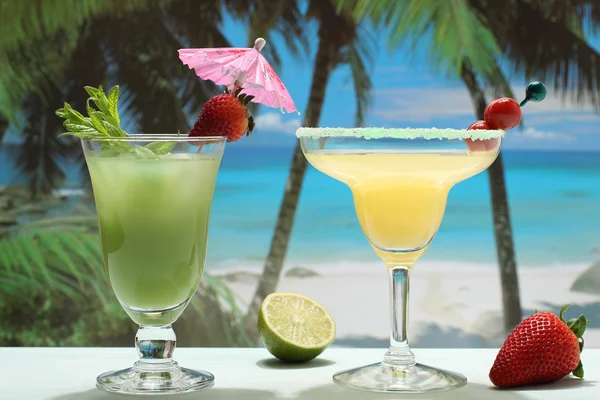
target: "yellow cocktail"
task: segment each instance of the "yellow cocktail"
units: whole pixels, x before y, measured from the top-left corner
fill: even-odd
[[[307,160],[320,171],[346,184],[352,191],[358,220],[368,241],[387,266],[390,278],[391,324],[390,346],[382,362],[341,372],[332,377],[337,384],[355,389],[382,392],[422,392],[443,390],[464,385],[467,381],[464,376],[417,363],[408,343],[407,330],[407,315],[410,272],[415,262],[426,250],[431,243],[443,219],[448,194],[452,186],[486,169],[497,157],[504,131],[497,130],[382,129],[300,128],[297,133]]]
[[[412,264],[421,253],[419,249],[425,249],[439,228],[445,210],[447,194],[453,185],[482,171],[496,158],[497,150],[475,152],[444,150],[428,152],[392,151],[359,151],[321,150],[306,154],[308,161],[320,171],[347,184],[352,190],[357,216],[363,231],[376,251],[389,266],[395,266],[399,264]]]

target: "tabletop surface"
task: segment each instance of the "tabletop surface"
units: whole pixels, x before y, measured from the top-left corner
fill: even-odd
[[[469,383],[464,388],[440,393],[414,395],[398,394],[394,395],[360,392],[340,387],[332,382],[331,376],[341,370],[380,361],[385,353],[383,349],[328,349],[317,359],[305,364],[297,365],[284,364],[273,358],[262,348],[251,349],[177,348],[174,358],[184,367],[208,370],[216,376],[215,386],[204,391],[172,396],[150,396],[154,399],[187,400],[193,399],[212,400],[328,399],[354,400],[359,399],[480,400],[559,399],[563,400],[600,399],[600,349],[586,349],[582,355],[586,380],[567,378],[552,384],[507,391],[493,388],[487,376],[496,354],[496,350],[480,349],[414,349],[418,362],[462,373],[468,378]],[[0,348],[0,400],[23,399],[88,400],[132,399],[136,396],[122,396],[106,393],[95,388],[95,377],[106,371],[129,367],[136,359],[135,349],[123,348]]]

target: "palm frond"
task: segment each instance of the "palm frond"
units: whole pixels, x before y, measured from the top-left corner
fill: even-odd
[[[290,51],[292,55],[299,57],[307,55],[309,48],[304,21],[304,17],[299,7],[299,3],[286,0],[255,0],[247,3],[241,11],[248,25],[248,41],[251,46],[257,37],[262,37],[268,39],[275,36],[283,38],[286,48]],[[276,46],[268,46],[263,49],[265,55],[276,68],[281,67],[281,59]]]
[[[11,112],[6,109],[7,110],[3,110],[3,107],[9,107],[3,104],[1,100],[0,101],[0,145],[2,144],[4,136],[8,130],[9,124],[9,123],[8,119],[3,117],[3,115],[7,115],[5,113]]]
[[[209,1],[180,0],[164,4],[161,9],[169,29],[181,43],[183,47],[188,47],[192,48],[201,47],[228,47],[229,43],[219,28],[222,21],[222,9],[219,1]]]
[[[82,299],[86,296],[84,288],[104,282],[102,260],[98,253],[81,244],[91,240],[97,241],[97,236],[77,230],[62,229],[50,232],[18,231],[9,234],[0,239],[0,281],[4,282],[0,290],[0,299],[12,295],[25,294],[32,298],[37,294],[55,291],[73,299]],[[103,297],[110,293],[109,285],[105,284],[99,288]]]
[[[86,0],[39,0],[17,1],[5,0],[0,2],[0,52],[15,48],[19,45],[32,41],[45,40],[57,33],[67,31],[71,29],[77,30],[82,23],[92,17],[110,14],[115,15],[123,15],[152,7],[152,3],[145,0],[130,0],[108,1]],[[170,0],[160,0],[164,2]]]
[[[153,6],[152,2],[143,0],[101,1],[91,0],[32,0],[28,1],[0,1],[0,71],[0,114],[14,123],[18,122],[19,101],[28,93],[35,92],[42,96],[44,80],[61,76],[68,58],[66,49],[71,49],[77,39],[79,30],[82,24],[91,17],[110,14],[124,15]],[[32,59],[40,62],[36,65],[30,65]],[[160,0],[165,3],[175,0]],[[33,58],[30,53],[39,53]]]
[[[503,52],[514,67],[515,71],[524,73],[528,79],[537,79],[549,81],[565,96],[570,94],[574,100],[581,101],[587,100],[600,109],[600,55],[586,40],[582,33],[583,19],[596,26],[600,23],[591,17],[591,11],[598,12],[598,6],[582,6],[582,2],[557,0],[535,1],[515,0],[509,10],[498,2],[489,2],[481,0],[469,0],[496,38]],[[570,5],[574,7],[569,11],[565,11],[565,7]],[[549,9],[556,13],[551,15]]]
[[[2,72],[0,76],[0,110],[2,117],[21,127],[20,112],[22,99],[30,93],[35,93],[43,102],[48,103],[48,95],[56,86],[57,77],[61,77],[69,56],[76,44],[76,37],[62,34],[57,34],[51,41],[43,40],[32,42],[28,46],[22,45],[13,50],[0,51],[0,68]]]
[[[357,35],[354,41],[343,50],[342,57],[342,62],[348,65],[350,69],[356,100],[355,125],[361,127],[364,123],[365,113],[372,103],[372,72],[375,49],[377,45],[374,39],[364,27],[358,25],[357,30]]]
[[[208,321],[215,317],[215,309],[221,314],[217,319],[222,331],[225,335],[226,343],[230,346],[254,346],[245,329],[244,318],[244,312],[238,305],[241,300],[221,279],[208,274],[204,274],[199,289],[196,294],[192,299],[190,304],[197,314],[186,314],[182,315],[182,319],[191,320],[198,319],[199,316],[201,321]],[[206,329],[211,330],[210,325]]]
[[[446,70],[452,77],[460,76],[460,69],[465,55],[469,58],[474,70],[481,74],[489,74],[494,57],[500,53],[500,49],[492,33],[480,20],[467,0],[448,0],[444,1],[430,0],[380,0],[376,1],[364,0],[336,0],[339,8],[353,7],[356,19],[367,16],[381,25],[391,27],[390,46],[395,47],[409,44],[412,49],[427,48],[429,57],[435,67]],[[417,55],[417,50],[410,52]]]
[[[214,85],[199,79],[183,65],[165,57],[165,53],[177,57],[177,50],[183,47],[176,32],[170,29],[165,18],[169,10],[153,9],[136,14],[134,19],[124,18],[113,20],[109,25],[111,30],[104,33],[107,40],[105,47],[110,61],[113,67],[109,72],[110,78],[118,82],[125,82],[123,101],[137,123],[137,129],[146,133],[188,132],[190,126],[189,113],[196,113],[200,107],[214,92]],[[202,21],[199,15],[188,23],[211,26],[213,21]],[[118,40],[123,36],[129,37],[127,42]],[[149,38],[146,33],[150,30],[155,33]]]
[[[67,152],[58,135],[61,129],[60,121],[56,117],[54,112],[55,108],[45,104],[37,94],[31,93],[23,103],[26,110],[26,124],[22,132],[25,140],[16,153],[16,164],[18,169],[28,180],[32,198],[36,198],[39,193],[47,193],[51,191],[59,180],[65,178],[64,172],[60,167],[60,162],[67,157]],[[54,90],[54,98],[60,99],[60,92]]]
[[[176,57],[176,51],[180,48],[217,47],[229,47],[230,43],[220,30],[220,25],[222,21],[221,8],[218,2],[182,0],[176,3],[169,3],[162,9],[164,27],[173,35],[170,41],[172,48],[167,51]],[[172,82],[181,100],[186,114],[195,118],[205,101],[218,91],[216,85],[209,81],[204,81],[199,78],[191,71],[179,62],[167,64],[172,69],[169,73],[172,77]]]

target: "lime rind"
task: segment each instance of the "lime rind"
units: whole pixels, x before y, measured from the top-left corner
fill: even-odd
[[[505,136],[505,130],[468,130],[429,128],[377,128],[373,127],[367,128],[336,128],[322,127],[316,128],[302,127],[297,129],[296,134],[297,138],[307,137],[311,138],[334,137],[351,137],[367,139],[381,139],[385,138],[406,139],[456,139],[463,140],[467,139],[478,140],[488,140]]]

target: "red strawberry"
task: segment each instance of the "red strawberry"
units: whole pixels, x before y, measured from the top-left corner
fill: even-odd
[[[565,322],[562,316],[564,312],[570,305],[566,305],[561,311],[559,316],[549,312],[539,312],[525,319],[511,332],[500,350],[490,371],[489,377],[493,384],[499,387],[513,387],[531,384],[550,383],[571,374],[583,379],[583,369],[580,359],[580,353],[583,348],[583,340],[582,336],[588,322],[583,315]]]
[[[253,97],[240,94],[240,88],[234,93],[227,93],[215,96],[208,100],[204,105],[197,120],[189,133],[189,137],[204,136],[226,136],[228,142],[233,142],[239,140],[242,136],[251,134],[254,127],[253,119],[250,115],[246,106]]]
[[[492,150],[496,148],[499,144],[497,138],[493,138],[488,140],[478,140],[474,141],[471,139],[466,139],[465,141],[470,151],[483,151]],[[468,130],[493,130],[489,126],[485,120],[480,120],[475,122],[469,126]]]

